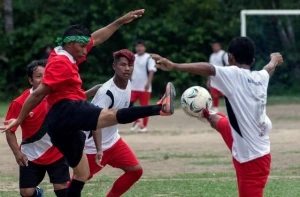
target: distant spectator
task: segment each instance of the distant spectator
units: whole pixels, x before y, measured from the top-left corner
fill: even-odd
[[[229,64],[228,61],[228,55],[222,48],[220,43],[216,41],[215,41],[211,44],[213,52],[210,56],[209,61],[209,63],[218,66],[226,66]],[[222,95],[222,93],[216,89],[211,87],[210,84],[210,77],[208,77],[206,85],[210,90],[211,95],[213,100],[212,106],[213,108],[211,109],[217,112],[218,111],[219,103],[219,99]]]
[[[155,71],[156,73],[155,62],[151,57],[149,53],[146,53],[146,46],[144,41],[142,40],[138,40],[135,45],[135,49],[136,53],[135,56],[134,69],[131,80],[131,90],[132,88],[131,96],[130,105],[133,106],[134,102],[138,100],[141,106],[145,106],[149,105],[152,89],[151,85],[154,74]],[[133,131],[139,129],[139,132],[147,132],[148,116],[141,121],[137,120],[133,125],[131,129]]]
[[[53,49],[54,48],[50,45],[47,45],[44,49],[43,53],[41,57],[41,59],[48,59],[48,58],[50,54]]]

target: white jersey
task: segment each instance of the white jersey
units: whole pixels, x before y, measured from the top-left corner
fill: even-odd
[[[252,71],[234,66],[225,67],[215,66],[216,74],[215,76],[211,76],[211,86],[222,92],[225,96],[225,101],[233,139],[232,153],[234,158],[241,163],[252,160],[270,153],[270,142],[268,134],[272,128],[272,124],[266,113],[267,91],[270,76],[266,70],[256,71]]]
[[[110,108],[117,109],[128,108],[129,106],[131,93],[131,89],[130,80],[127,85],[126,89],[121,89],[116,86],[113,80],[113,78],[110,79],[110,80],[103,84],[103,85],[97,92],[95,96],[92,101],[92,105],[93,104],[102,108],[107,109],[112,109]],[[110,148],[119,140],[120,136],[118,132],[118,126],[116,123],[116,125],[108,127],[102,129],[102,150],[106,150]],[[93,138],[90,134],[90,132],[86,132],[87,136],[87,138],[85,144],[85,152],[88,154],[96,154],[97,152],[95,144]]]
[[[224,50],[220,50],[220,51],[212,53],[210,56],[209,61],[209,63],[217,66],[225,66],[229,64],[228,61],[228,55]]]
[[[144,53],[143,55],[139,55],[135,54],[134,69],[131,79],[131,87],[133,91],[142,91],[142,92],[146,91],[145,88],[146,83],[147,85],[148,77],[148,72],[152,71],[155,72],[156,72],[157,69],[155,67],[155,62],[148,53]],[[152,87],[150,83],[150,86],[148,90],[148,92],[152,92]]]

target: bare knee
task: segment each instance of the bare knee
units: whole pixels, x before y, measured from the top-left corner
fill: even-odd
[[[33,195],[35,192],[36,188],[20,188],[20,195],[23,197],[29,197],[33,196]]]
[[[97,129],[103,128],[115,125],[116,124],[118,124],[117,118],[116,117],[117,109],[102,109],[102,110],[99,116],[97,125]]]

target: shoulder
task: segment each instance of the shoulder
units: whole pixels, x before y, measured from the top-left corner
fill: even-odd
[[[21,95],[13,100],[13,102],[17,103],[21,105],[23,105],[23,104],[27,98],[30,94],[30,89],[26,89]]]

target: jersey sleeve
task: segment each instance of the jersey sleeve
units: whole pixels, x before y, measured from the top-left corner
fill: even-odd
[[[21,111],[22,107],[22,105],[15,101],[13,101],[10,105],[7,113],[6,116],[5,120],[16,119],[17,119]],[[16,132],[16,131],[18,127],[15,127],[11,129],[11,132]]]
[[[51,87],[52,91],[54,91],[64,82],[72,77],[72,72],[67,63],[62,60],[53,60],[53,61],[49,63],[50,64],[46,66],[45,73],[42,82],[43,83]]]
[[[148,61],[148,71],[151,71],[156,72],[157,70],[155,66],[156,63],[155,63],[154,59],[150,57]]]
[[[94,44],[94,41],[92,37],[90,37],[90,40],[87,46],[87,55],[89,53],[92,48]],[[82,58],[78,61],[78,65],[85,61],[86,60],[86,56]]]
[[[225,67],[217,66],[214,65],[216,73],[215,72],[215,76],[211,76],[210,78],[211,82],[211,86],[216,89],[223,93],[224,95],[228,97],[229,96],[235,91],[235,88],[238,82],[237,83],[238,72],[238,68],[234,66]]]
[[[107,90],[106,88],[100,87],[92,101],[92,105],[93,104],[99,107],[104,109],[108,109],[112,107],[111,104],[112,106],[112,100],[111,95],[113,98],[113,95],[110,90]]]

